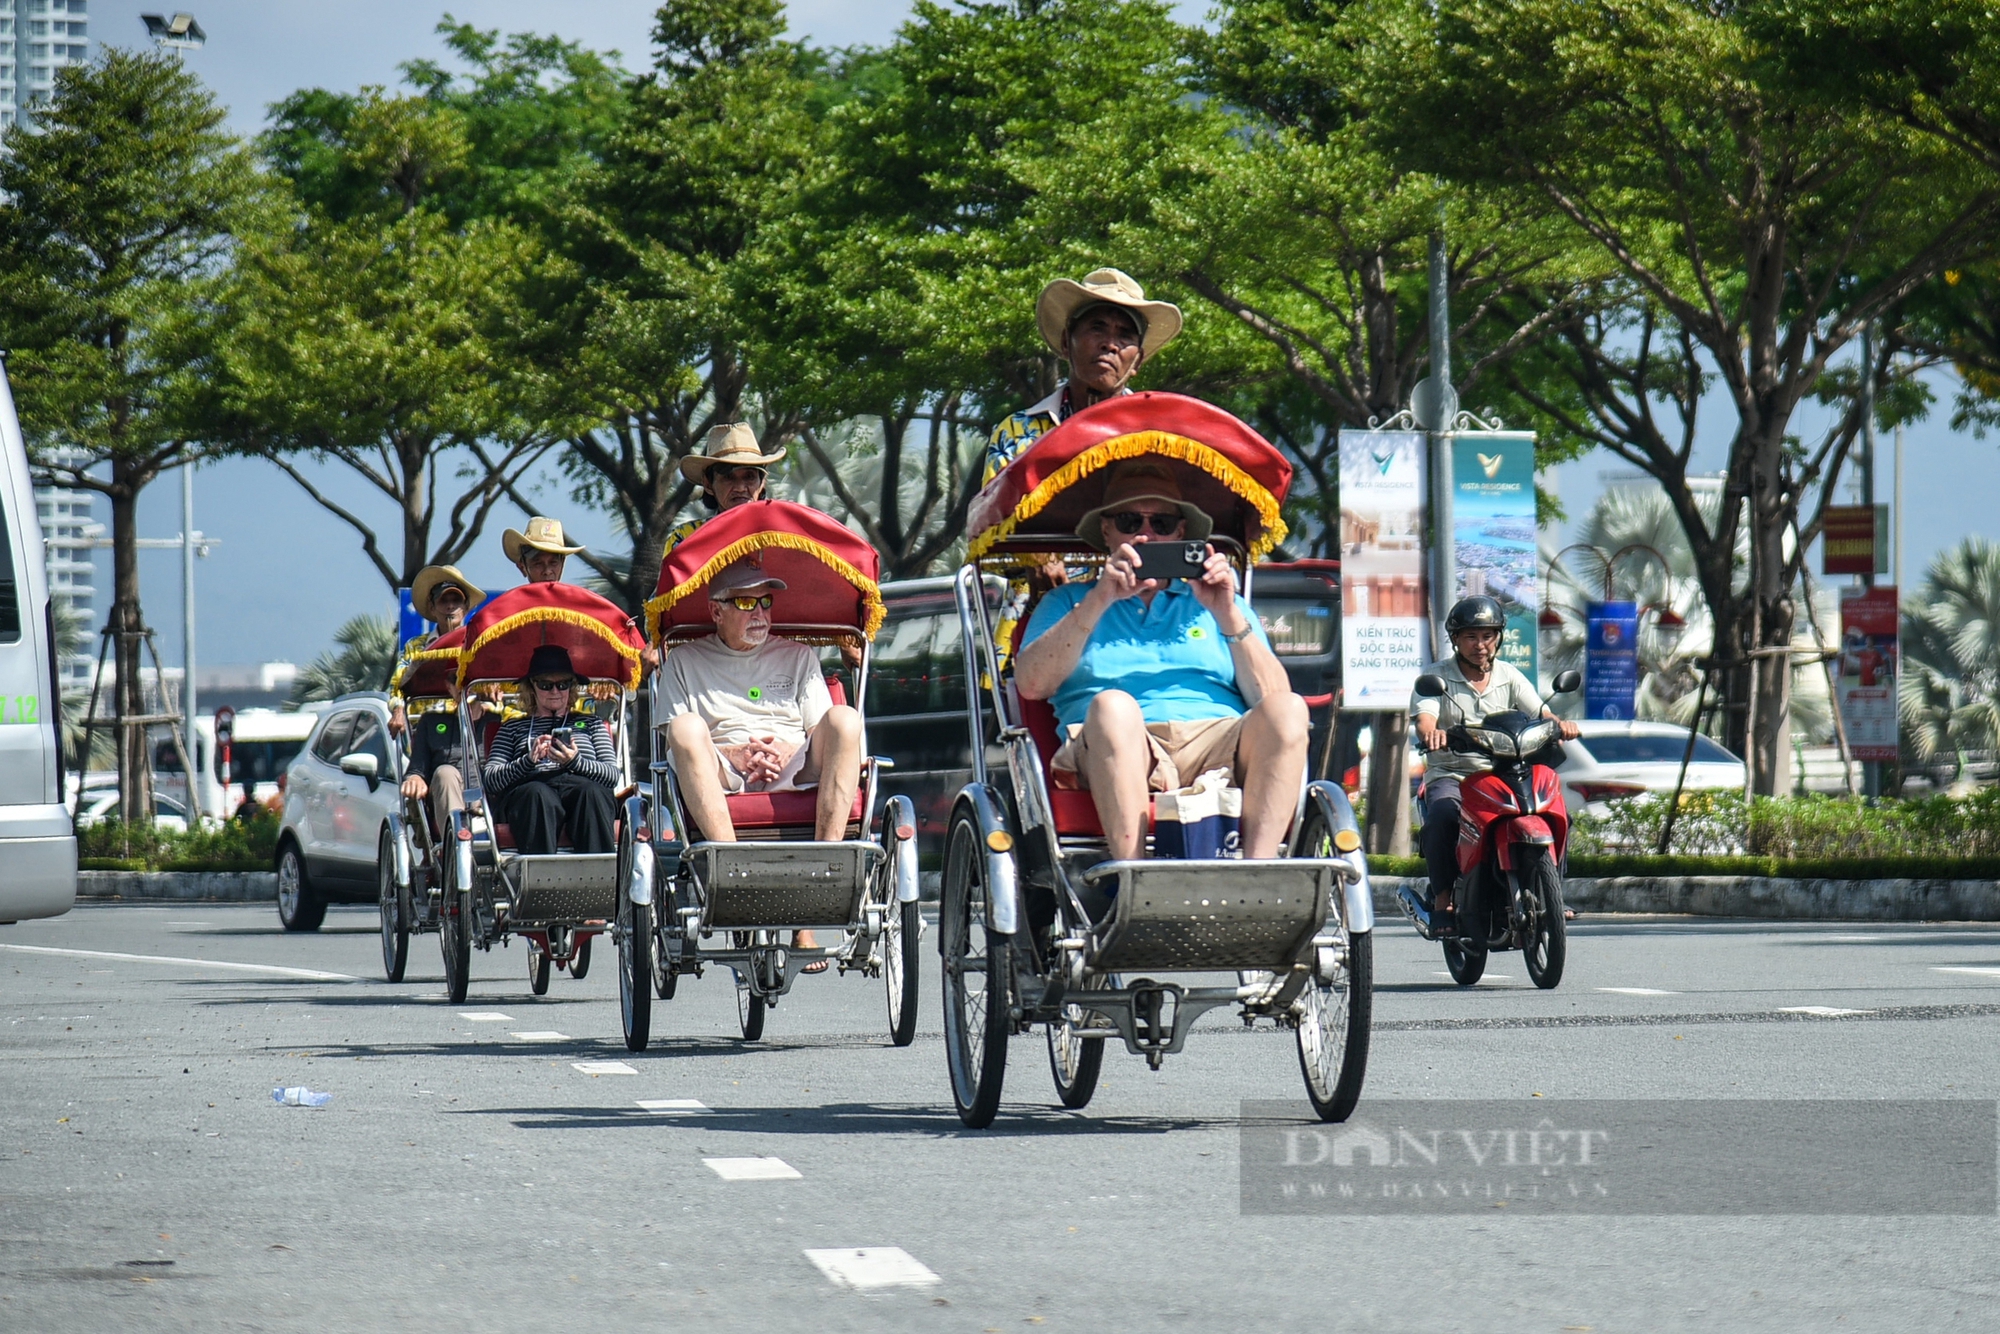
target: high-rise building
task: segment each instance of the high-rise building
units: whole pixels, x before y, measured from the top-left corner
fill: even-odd
[[[100,620],[95,613],[94,550],[105,529],[94,520],[94,492],[53,486],[35,487],[39,520],[45,543],[48,582],[52,598],[67,605],[85,637],[94,634]],[[95,644],[88,637],[81,644],[65,645],[58,664],[64,687],[88,690],[95,659]],[[57,451],[56,463],[81,462],[85,456],[78,450],[73,458],[62,457],[67,451]]]
[[[32,124],[34,106],[52,96],[56,71],[66,65],[87,63],[89,56],[87,0],[0,0],[0,131],[17,124]]]

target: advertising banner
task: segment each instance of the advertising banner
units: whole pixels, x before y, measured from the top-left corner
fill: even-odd
[[[1879,575],[1887,572],[1888,540],[1887,505],[1827,506],[1822,523],[1822,572],[1827,575]]]
[[[1457,568],[1456,598],[1483,594],[1497,600],[1508,618],[1499,656],[1536,681],[1537,625],[1542,602],[1538,551],[1533,433],[1523,432],[1465,432],[1451,437],[1453,516],[1452,528]]]
[[[1589,719],[1630,720],[1635,717],[1635,699],[1639,673],[1637,660],[1638,606],[1632,601],[1592,602],[1586,608],[1585,716]]]
[[[412,640],[425,633],[431,626],[416,609],[413,598],[413,591],[408,588],[398,588],[399,611],[398,618],[398,653]]]
[[[1841,648],[1836,679],[1838,702],[1852,757],[1862,761],[1893,761],[1898,757],[1897,676],[1898,600],[1895,586],[1842,589],[1841,608]]]
[[[1426,435],[1415,431],[1342,431],[1340,438],[1340,543],[1342,598],[1342,708],[1351,711],[1400,711],[1406,708],[1415,682],[1430,654],[1423,539],[1426,474]]]

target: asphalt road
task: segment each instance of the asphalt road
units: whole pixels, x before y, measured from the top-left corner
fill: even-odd
[[[0,1330],[714,1329],[1583,1331],[1993,1329],[1995,1218],[1879,1217],[1244,1217],[1238,1195],[1239,1102],[1280,1099],[1307,1117],[1292,1037],[1214,1014],[1160,1073],[1113,1052],[1095,1102],[1081,1114],[1055,1108],[1040,1036],[1013,1043],[1007,1104],[991,1132],[963,1132],[949,1106],[929,941],[923,1031],[912,1049],[888,1046],[878,983],[804,978],[755,1045],[738,1042],[729,975],[714,972],[656,1011],[653,1049],[628,1055],[619,1040],[614,959],[607,949],[583,983],[559,975],[546,999],[527,994],[522,948],[477,956],[469,1002],[445,1004],[434,937],[413,941],[412,982],[383,984],[372,912],[334,909],[320,934],[285,936],[268,906],[82,907],[63,918],[0,929]],[[2000,931],[1989,927],[1786,925],[1587,918],[1574,926],[1568,978],[1551,994],[1528,988],[1517,955],[1494,957],[1491,980],[1466,993],[1444,978],[1438,953],[1392,922],[1378,943],[1376,1040],[1365,1100],[1409,1098],[2000,1098]],[[919,1266],[885,1287],[843,1287],[806,1254],[895,1247]],[[708,1159],[781,1159],[781,1179],[728,1180]],[[334,1094],[323,1111],[273,1105],[271,1088],[301,1083]],[[623,1062],[633,1074],[580,1071],[590,1061]],[[692,1100],[693,1111],[644,1110],[662,1100]]]

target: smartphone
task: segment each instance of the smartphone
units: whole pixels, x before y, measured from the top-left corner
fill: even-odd
[[[1194,579],[1200,576],[1206,560],[1206,543],[1198,541],[1149,541],[1136,547],[1139,558],[1138,577],[1142,580],[1157,580],[1163,582],[1179,578]]]

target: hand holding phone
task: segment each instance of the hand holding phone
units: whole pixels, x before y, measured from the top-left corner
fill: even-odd
[[[1139,559],[1137,574],[1141,580],[1155,580],[1163,584],[1174,579],[1195,579],[1202,575],[1207,555],[1206,543],[1197,541],[1149,541],[1135,546]]]

